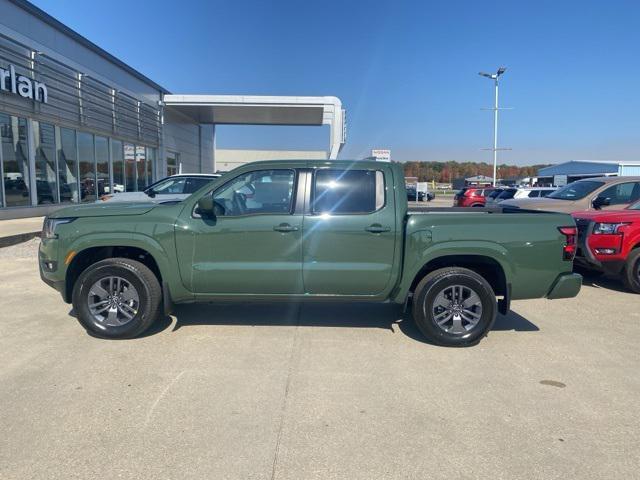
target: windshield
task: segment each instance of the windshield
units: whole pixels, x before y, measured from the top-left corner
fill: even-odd
[[[158,182],[145,189],[145,193],[146,192],[153,188],[153,192],[157,194],[182,194],[184,191],[185,185],[187,178],[185,177],[171,177],[164,180]]]
[[[512,199],[517,191],[516,189],[509,189],[502,191],[497,197],[498,200],[503,200]]]
[[[578,181],[569,184],[555,191],[545,198],[549,198],[565,200],[578,200],[583,198],[604,184],[603,182],[593,181]]]
[[[490,198],[494,199],[500,195],[503,191],[502,189],[497,189],[493,191],[487,196]]]

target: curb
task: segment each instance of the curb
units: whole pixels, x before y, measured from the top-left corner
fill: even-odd
[[[18,234],[0,238],[0,248],[11,246],[21,243],[25,242],[41,235],[41,231],[40,230],[32,232]]]

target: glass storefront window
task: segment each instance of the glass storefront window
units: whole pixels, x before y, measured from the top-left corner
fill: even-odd
[[[147,170],[146,167],[146,162],[145,147],[141,146],[135,146],[136,155],[137,175],[137,179],[138,191],[142,191],[148,185],[146,175]]]
[[[146,148],[147,160],[147,185],[151,185],[154,181],[154,172],[156,161],[156,150],[153,148]]]
[[[38,204],[47,204],[58,203],[58,191],[56,177],[56,164],[55,157],[56,153],[55,136],[55,129],[53,125],[44,123],[33,122],[35,145],[35,170],[37,201]]]
[[[0,114],[0,126],[2,142],[2,166],[4,190],[4,203],[6,207],[30,206],[29,172],[27,138],[27,121],[23,118]]]
[[[169,176],[174,175],[178,173],[178,154],[173,152],[167,152],[166,156],[167,162],[167,176]]]
[[[124,192],[125,179],[124,178],[124,167],[123,144],[120,140],[112,140],[111,144],[112,150],[111,156],[113,163],[113,192],[117,193]]]
[[[0,208],[11,207],[28,207],[33,205],[64,204],[95,201],[104,194],[127,191],[139,191],[153,183],[155,177],[162,173],[156,170],[158,152],[156,148],[126,143],[107,137],[0,113],[0,134],[1,140],[0,171],[2,178],[0,185]],[[29,142],[30,138],[34,146],[32,165],[29,159]],[[174,153],[172,159],[177,172],[178,155]]]
[[[71,129],[59,127],[56,127],[58,155],[58,167],[59,197],[60,203],[78,203],[78,184],[77,179],[78,171],[76,145],[76,131]]]
[[[108,139],[104,137],[95,136],[95,149],[97,173],[97,193],[100,197],[110,190],[109,159],[109,150]]]
[[[97,200],[96,189],[96,176],[94,150],[94,140],[93,135],[85,132],[79,132],[77,136],[78,144],[78,150],[80,174],[80,189],[82,202],[90,202]]]
[[[130,192],[136,191],[136,174],[135,153],[135,149],[134,145],[125,143],[124,146],[125,172],[125,191]]]

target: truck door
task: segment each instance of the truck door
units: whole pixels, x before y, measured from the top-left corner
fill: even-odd
[[[210,294],[290,294],[303,293],[301,260],[302,212],[295,213],[296,170],[292,169],[264,169],[251,171],[239,175],[220,186],[212,193],[214,201],[222,207],[225,212],[212,219],[201,218],[196,212],[185,212],[185,217],[177,225],[176,238],[181,275],[186,286],[195,293]]]
[[[309,205],[305,212],[303,227],[303,274],[305,293],[317,295],[375,295],[383,292],[390,282],[394,261],[397,228],[401,228],[396,220],[391,169],[382,165],[377,169],[350,169],[322,168],[315,170],[311,182]]]

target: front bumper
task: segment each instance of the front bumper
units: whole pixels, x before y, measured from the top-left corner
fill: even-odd
[[[38,255],[38,262],[40,277],[43,282],[60,292],[63,297],[65,296],[65,281],[63,272],[60,264],[57,260],[58,246],[56,240],[48,239],[41,239]],[[50,264],[53,268],[49,268]]]
[[[593,230],[594,222],[581,219],[576,219],[576,223],[578,227],[578,248],[574,263],[586,269],[594,270],[610,274],[617,275],[621,273],[625,263],[625,259],[620,253],[621,245],[617,244],[613,245],[605,244],[600,245],[596,244],[594,248],[604,247],[617,249],[618,253],[610,256],[601,255],[599,258],[594,255],[592,248],[589,244],[589,239],[593,237],[591,233]]]
[[[548,299],[571,298],[577,296],[582,286],[582,276],[576,273],[565,273],[560,275],[559,275],[546,296]]]

